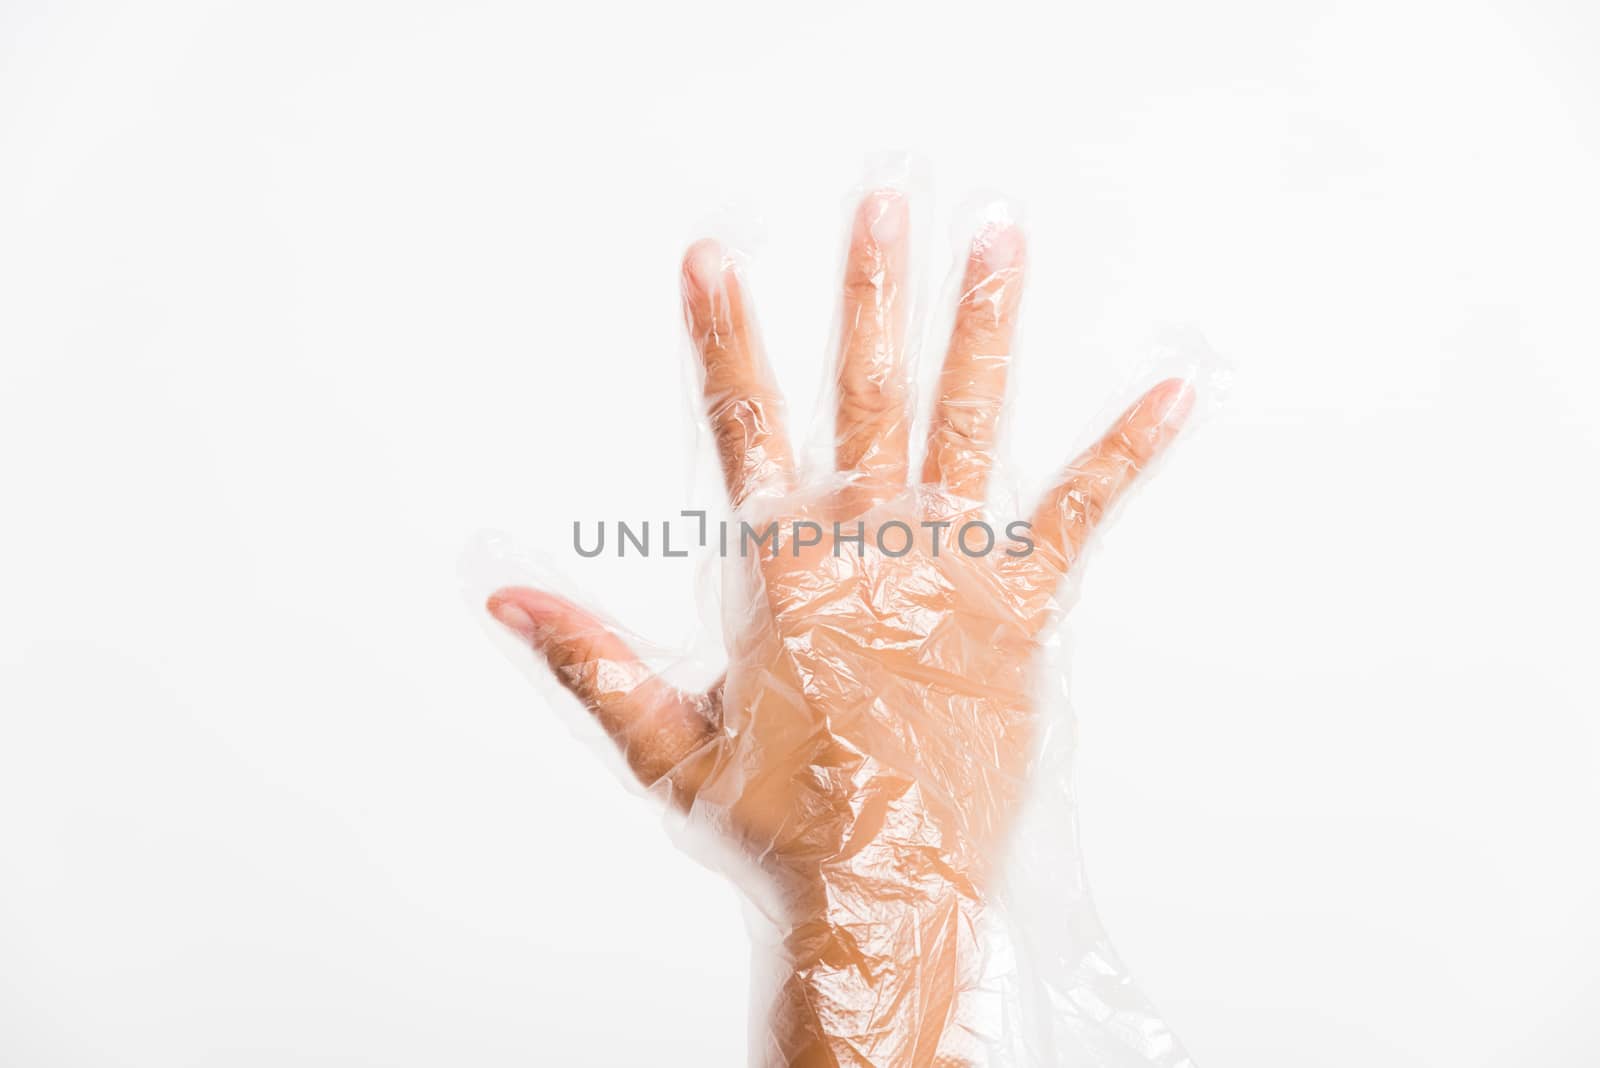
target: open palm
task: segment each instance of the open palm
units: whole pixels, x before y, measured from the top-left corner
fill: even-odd
[[[1172,378],[1151,389],[1067,469],[1026,524],[990,523],[984,509],[1025,265],[1022,233],[1010,225],[990,225],[973,240],[919,479],[910,479],[911,388],[905,358],[908,211],[903,195],[881,190],[865,197],[855,217],[846,268],[837,387],[834,472],[808,481],[798,472],[738,272],[719,244],[701,241],[684,258],[685,318],[703,367],[705,399],[732,505],[750,530],[771,538],[742,540],[733,559],[727,674],[708,693],[687,694],[652,674],[617,635],[580,607],[546,592],[508,587],[490,597],[489,611],[533,645],[619,744],[635,774],[729,836],[771,876],[783,904],[787,976],[760,1053],[774,1063],[814,1065],[938,1065],[963,1063],[948,1024],[974,966],[972,929],[1024,788],[1035,738],[1032,692],[1040,633],[1054,614],[1054,592],[1110,503],[1177,433],[1193,402],[1188,383]]]

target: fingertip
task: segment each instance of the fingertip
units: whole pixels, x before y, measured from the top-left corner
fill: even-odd
[[[1021,266],[1025,256],[1026,242],[1021,229],[1014,223],[1007,221],[998,221],[987,224],[974,239],[972,249],[972,258],[990,273],[1003,271]]]
[[[729,265],[727,251],[720,242],[712,238],[704,238],[693,243],[685,253],[682,265],[682,275],[686,291],[700,297],[708,296],[718,288],[723,274]]]
[[[1151,392],[1152,409],[1160,423],[1172,430],[1180,428],[1192,412],[1197,398],[1197,392],[1192,382],[1184,378],[1170,378],[1158,384]]]
[[[899,190],[887,187],[870,191],[862,199],[856,212],[855,229],[858,240],[882,247],[893,245],[902,240],[909,229],[909,206],[905,195]]]
[[[506,587],[488,596],[485,607],[489,614],[504,626],[525,638],[531,639],[535,633],[535,616],[548,616],[560,603],[556,598],[538,591],[520,587]]]
[[[533,619],[515,602],[491,598],[486,606],[491,616],[508,629],[525,638],[531,637],[533,630]]]

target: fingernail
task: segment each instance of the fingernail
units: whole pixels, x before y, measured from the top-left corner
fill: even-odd
[[[909,223],[909,211],[905,198],[895,190],[880,190],[868,196],[862,206],[863,217],[872,241],[880,247],[895,243],[906,233]]]
[[[487,607],[496,620],[509,629],[524,637],[531,637],[534,629],[533,619],[526,611],[514,602],[494,599]]]
[[[1175,380],[1169,382],[1164,391],[1161,422],[1171,424],[1181,424],[1192,411],[1197,395],[1193,385],[1189,380]]]
[[[1020,260],[1023,247],[1023,239],[1020,229],[1008,223],[995,223],[985,228],[979,235],[975,243],[978,256],[985,268],[992,272],[1004,271],[1011,268]]]
[[[725,250],[716,240],[705,239],[696,243],[685,257],[685,274],[691,284],[704,294],[713,294],[719,290],[726,265]]]

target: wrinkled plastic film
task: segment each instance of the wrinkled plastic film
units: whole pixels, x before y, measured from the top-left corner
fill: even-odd
[[[1083,872],[1072,799],[1073,737],[1061,620],[1086,553],[1108,514],[1216,390],[1219,364],[1196,337],[1170,336],[1156,344],[1143,386],[1031,507],[1023,510],[999,458],[1028,258],[1027,238],[1012,205],[989,199],[967,213],[938,338],[929,337],[931,403],[919,422],[917,359],[922,328],[915,238],[926,231],[912,183],[878,174],[852,199],[827,396],[810,447],[792,424],[767,362],[746,265],[736,250],[714,239],[694,243],[684,257],[681,285],[696,384],[729,501],[705,549],[717,562],[724,671],[705,687],[683,684],[685,655],[641,655],[639,642],[589,609],[535,556],[490,536],[466,556],[466,585],[514,638],[575,701],[590,736],[599,725],[631,777],[661,800],[692,853],[738,881],[752,905],[762,984],[753,1001],[752,1065],[942,1066],[1180,1066],[1192,1063],[1153,1007],[1132,983],[1096,918]]]

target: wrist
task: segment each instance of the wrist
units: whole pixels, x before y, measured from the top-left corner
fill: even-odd
[[[771,1021],[772,1063],[806,1068],[863,1063],[950,1067],[985,1064],[981,1037],[992,996],[986,978],[992,971],[997,948],[990,911],[971,883],[947,871],[936,876],[824,880],[816,889],[814,909],[792,924],[782,941],[782,972]]]

